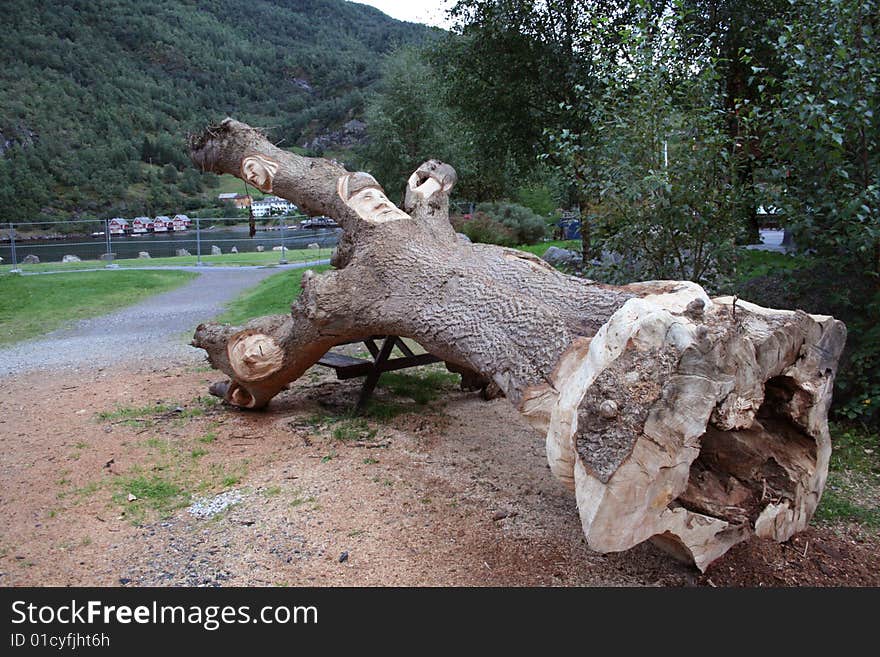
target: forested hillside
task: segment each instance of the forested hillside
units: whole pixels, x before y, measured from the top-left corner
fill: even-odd
[[[364,92],[379,78],[383,57],[399,45],[424,41],[429,28],[392,20],[374,8],[337,0],[254,0],[244,4],[230,0],[51,0],[35,3],[25,0],[3,2],[5,23],[0,42],[0,221],[56,217],[154,214],[196,207],[210,197],[205,186],[217,183],[193,170],[184,154],[184,133],[227,114],[269,129],[273,139],[291,147],[338,127],[363,112]]]

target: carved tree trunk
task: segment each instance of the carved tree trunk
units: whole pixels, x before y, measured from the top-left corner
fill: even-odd
[[[827,415],[835,369],[845,338],[845,326],[834,318],[764,308],[730,298],[710,299],[699,285],[688,282],[658,281],[612,287],[562,274],[534,256],[514,250],[458,240],[448,220],[448,193],[456,179],[452,167],[433,161],[423,164],[407,182],[405,212],[391,204],[371,175],[348,172],[334,162],[300,157],[274,147],[257,131],[230,118],[190,139],[191,158],[204,170],[237,175],[262,190],[287,198],[309,213],[333,216],[345,230],[329,273],[304,275],[301,293],[288,315],[259,318],[239,328],[207,323],[198,327],[192,344],[206,350],[211,364],[231,377],[224,396],[231,405],[258,409],[338,343],[375,334],[392,334],[412,338],[438,357],[491,379],[530,424],[544,435],[551,472],[574,490],[588,545],[601,552],[624,550],[649,539],[703,569],[732,546],[754,534],[783,541],[808,524],[824,487],[830,451]]]

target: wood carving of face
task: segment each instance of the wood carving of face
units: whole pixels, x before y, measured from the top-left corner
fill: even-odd
[[[410,219],[410,216],[400,209],[388,199],[378,182],[371,175],[364,172],[346,173],[337,180],[337,192],[344,203],[366,222],[375,224],[404,219]]]
[[[278,170],[279,166],[277,162],[265,157],[255,155],[244,158],[241,165],[242,176],[247,182],[264,192],[272,192],[272,185],[274,177]]]

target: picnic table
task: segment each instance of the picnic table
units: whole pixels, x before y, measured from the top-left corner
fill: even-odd
[[[415,354],[400,336],[372,336],[361,340],[346,342],[340,344],[355,344],[362,341],[371,355],[371,359],[354,357],[329,351],[316,363],[335,370],[338,379],[343,380],[361,377],[365,377],[356,407],[357,412],[363,411],[373,392],[382,373],[424,365],[443,361],[430,353]],[[399,349],[403,356],[390,358],[395,347]]]

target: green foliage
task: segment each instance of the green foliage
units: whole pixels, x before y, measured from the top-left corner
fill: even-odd
[[[582,197],[591,201],[581,210],[601,247],[619,257],[599,266],[590,275],[617,283],[646,278],[690,279],[703,284],[718,277],[732,260],[739,192],[736,176],[734,145],[727,134],[720,83],[711,60],[698,61],[683,57],[681,44],[673,29],[674,17],[668,16],[658,24],[645,17],[620,36],[618,60],[610,59],[595,68],[596,79],[591,87],[580,85],[576,91],[584,98],[576,104],[585,115],[580,122],[590,128],[578,134],[567,128],[546,133],[551,145],[548,157],[579,182]]]
[[[876,0],[804,0],[786,20],[771,23],[775,37],[771,43],[781,63],[781,71],[775,72],[753,65],[752,74],[763,93],[759,104],[750,110],[750,120],[763,127],[761,149],[768,154],[763,165],[768,195],[779,210],[798,247],[810,254],[818,274],[809,285],[824,298],[821,305],[848,324],[848,347],[838,379],[837,398],[844,416],[880,423],[880,221],[880,38],[878,20],[880,8]]]
[[[511,231],[515,244],[532,244],[542,239],[546,233],[546,225],[543,219],[528,208],[518,204],[501,202],[482,203],[477,206],[477,211],[484,213]]]
[[[506,246],[513,246],[521,244],[533,244],[545,237],[547,230],[545,221],[528,208],[514,203],[493,202],[479,204],[473,217],[453,217],[452,222],[456,230],[465,234],[474,242],[488,243]]]
[[[500,222],[483,212],[476,212],[471,216],[455,216],[450,219],[456,231],[465,235],[473,242],[480,243],[495,244],[503,246],[513,246],[517,244],[515,232]]]
[[[3,3],[4,28],[0,34],[0,199],[3,221],[88,214],[129,216],[182,211],[201,186],[217,186],[214,174],[172,175],[169,164],[179,173],[191,168],[184,147],[185,134],[229,113],[254,125],[270,127],[272,140],[291,146],[335,128],[363,112],[364,92],[379,79],[382,59],[401,44],[422,42],[430,30],[390,19],[372,7],[339,0],[305,0],[301,2],[254,2],[244,8],[232,0],[204,2],[50,0],[38,3],[12,0]]]

